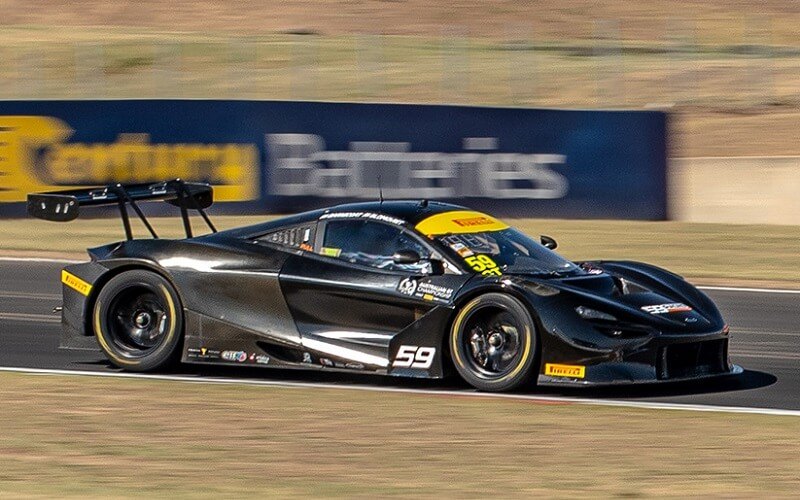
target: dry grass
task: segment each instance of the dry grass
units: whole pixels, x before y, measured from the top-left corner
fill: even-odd
[[[233,1],[175,2],[94,0],[53,8],[53,2],[6,0],[0,28],[0,98],[43,97],[80,98],[189,97],[457,103],[559,107],[638,107],[667,105],[674,114],[672,156],[777,155],[800,154],[800,49],[800,7],[777,0],[760,2],[757,14],[746,1],[639,1],[634,5],[607,0],[564,3],[542,0],[525,2],[464,0],[431,3],[420,0],[380,1]]]
[[[761,226],[667,222],[553,220],[524,219],[510,222],[531,235],[548,234],[559,240],[559,252],[571,259],[618,259],[646,261],[668,268],[694,281],[703,283],[768,284],[793,287],[800,283],[800,268],[797,264],[797,243],[800,239],[800,226]],[[84,219],[65,224],[26,219],[0,220],[0,253],[7,255],[67,256],[84,259],[86,248],[101,245],[122,238],[121,223],[115,219]],[[263,216],[218,216],[213,219],[221,229],[256,223],[270,218]],[[179,218],[152,219],[161,236],[179,237],[183,231]],[[144,229],[139,227],[138,235],[145,237]],[[202,230],[202,222],[198,221],[195,227]]]
[[[58,497],[68,496],[253,497],[317,496],[358,497],[393,496],[521,497],[542,496],[711,496],[715,497],[794,496],[800,486],[800,459],[795,448],[800,422],[797,418],[622,409],[422,395],[381,394],[322,389],[314,390],[202,385],[161,382],[1,374],[0,379],[0,495]]]

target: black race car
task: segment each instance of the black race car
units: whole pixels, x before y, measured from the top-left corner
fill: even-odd
[[[434,201],[381,201],[343,205],[217,233],[204,211],[212,202],[212,188],[206,184],[176,181],[29,195],[28,211],[37,218],[64,221],[76,218],[82,206],[113,205],[119,207],[128,240],[88,250],[92,261],[68,266],[63,271],[63,347],[99,346],[111,362],[124,370],[153,371],[173,362],[350,371],[412,377],[439,378],[455,372],[477,389],[502,392],[530,384],[587,385],[673,381],[740,373],[728,356],[729,330],[711,299],[677,275],[652,265],[626,261],[571,262],[554,253],[555,241],[543,235],[541,243],[489,215]],[[158,239],[136,201],[162,199],[180,207],[188,237],[178,240]],[[154,238],[133,240],[128,217],[129,207],[140,217]],[[213,233],[193,238],[188,211],[197,209]]]

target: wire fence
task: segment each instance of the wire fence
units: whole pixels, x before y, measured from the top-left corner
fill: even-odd
[[[523,24],[509,26],[504,40],[473,37],[463,26],[444,27],[439,37],[392,36],[373,33],[326,37],[315,33],[293,33],[242,37],[140,32],[86,34],[65,40],[37,32],[35,37],[19,29],[0,32],[0,99],[114,98],[234,98],[453,103],[526,106],[634,108],[672,106],[745,109],[769,106],[797,106],[800,101],[800,46],[776,45],[771,35],[770,18],[755,15],[745,20],[740,40],[720,42],[706,38],[702,29],[689,21],[667,22],[663,34],[648,41],[623,40],[619,20],[598,20],[585,40],[553,41],[538,38],[534,26]]]

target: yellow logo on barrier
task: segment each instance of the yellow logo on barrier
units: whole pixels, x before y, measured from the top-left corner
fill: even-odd
[[[581,379],[585,377],[585,366],[575,365],[552,364],[548,363],[545,366],[545,375],[561,377],[577,378]]]
[[[208,179],[214,187],[215,199],[221,201],[241,201],[255,199],[258,195],[258,150],[254,144],[152,144],[148,134],[120,134],[114,143],[66,143],[73,131],[67,124],[56,118],[40,116],[0,116],[0,202],[24,201],[28,193],[118,182],[128,183],[160,181],[179,177],[188,180]]]

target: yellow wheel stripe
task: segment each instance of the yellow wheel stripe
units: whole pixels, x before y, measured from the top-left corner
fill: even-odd
[[[171,338],[174,334],[176,329],[176,320],[177,318],[175,306],[171,296],[166,287],[163,284],[159,286],[163,292],[166,298],[170,312],[170,318],[173,318],[170,322],[170,330],[168,331],[166,339],[163,345],[165,345]]]
[[[105,339],[105,335],[101,329],[100,313],[102,305],[99,299],[95,304],[94,325],[96,336],[97,339],[106,354],[116,362],[123,365],[134,366],[138,364],[138,361],[124,359],[114,354]]]

